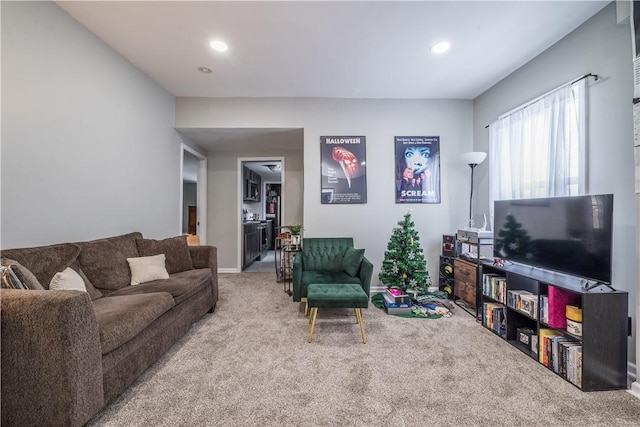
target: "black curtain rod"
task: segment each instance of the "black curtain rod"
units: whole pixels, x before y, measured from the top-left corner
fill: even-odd
[[[598,74],[588,73],[572,81],[557,88],[558,89],[561,87],[568,85],[571,85],[579,81],[589,77],[593,77],[596,82],[599,78]],[[546,93],[546,94],[539,97],[537,98],[540,98],[551,92],[552,92],[557,89],[555,89],[551,91]],[[490,127],[490,125],[486,125],[485,128],[486,129]],[[526,103],[522,105],[525,105],[529,103]],[[513,110],[518,109],[517,107]]]

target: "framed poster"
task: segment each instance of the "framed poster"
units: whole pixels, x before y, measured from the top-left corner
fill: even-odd
[[[366,179],[365,136],[320,136],[321,148],[321,204],[351,204],[367,202]]]
[[[396,204],[407,203],[430,204],[441,202],[440,187],[440,136],[395,136],[395,180]]]

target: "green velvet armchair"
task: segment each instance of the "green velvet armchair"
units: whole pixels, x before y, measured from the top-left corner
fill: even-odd
[[[302,251],[296,254],[293,265],[293,302],[306,301],[308,284],[341,284],[352,283],[359,284],[368,296],[370,296],[370,284],[373,272],[373,265],[364,255],[364,249],[355,249],[353,245],[353,238],[347,237],[338,238],[304,238],[302,244]]]

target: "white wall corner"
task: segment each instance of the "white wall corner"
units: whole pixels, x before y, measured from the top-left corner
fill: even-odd
[[[627,18],[629,18],[631,13],[631,0],[616,0],[616,9],[617,23],[620,24],[626,23]]]
[[[640,399],[640,383],[636,381],[631,384],[631,388],[628,392],[633,395],[639,399]]]
[[[383,292],[387,289],[386,286],[382,285],[377,285],[379,286],[372,286],[370,289],[370,294],[373,295]]]

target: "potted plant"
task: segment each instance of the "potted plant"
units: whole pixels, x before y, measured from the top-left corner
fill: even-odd
[[[301,235],[303,228],[304,227],[300,224],[296,224],[292,225],[286,225],[281,228],[285,228],[289,230],[291,234],[291,244],[294,245],[299,245],[300,243]]]

